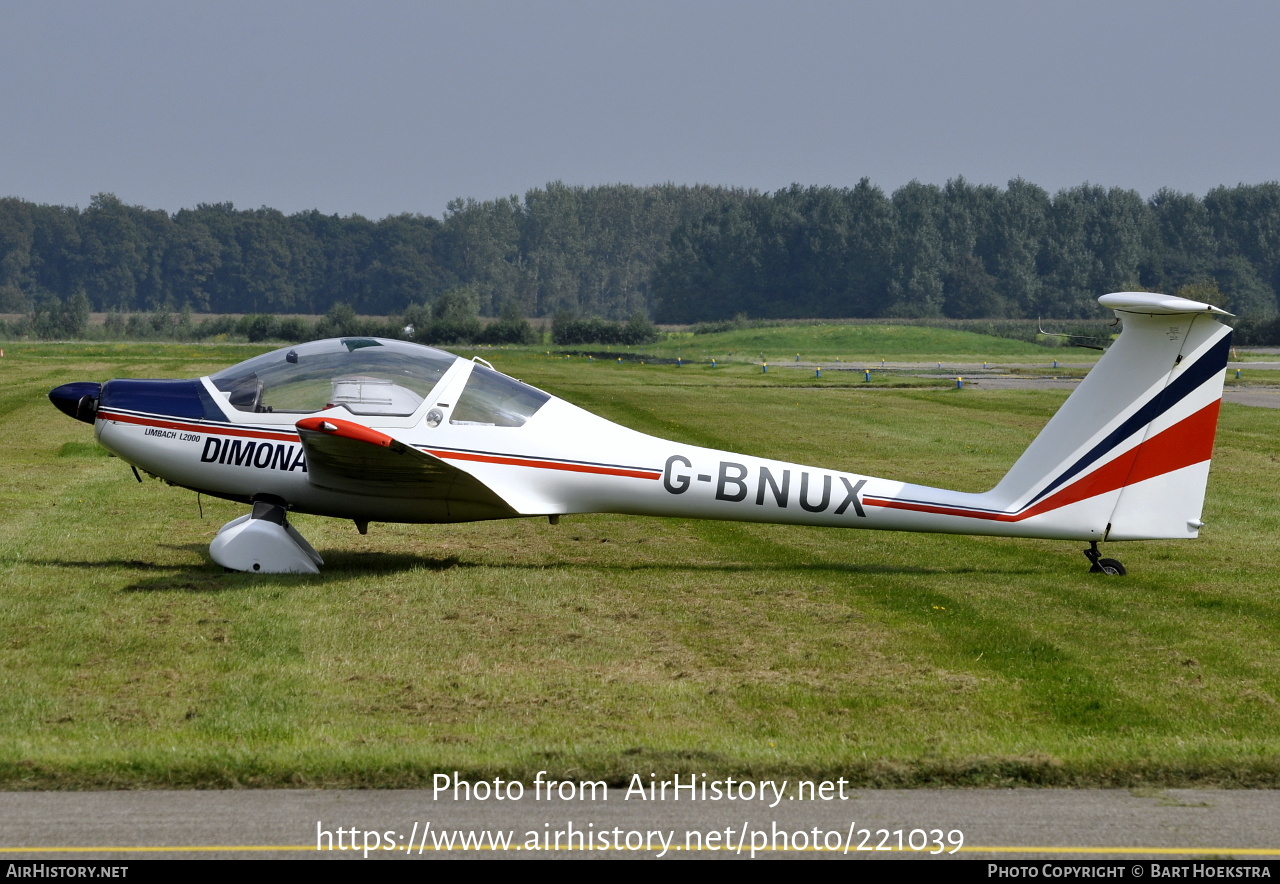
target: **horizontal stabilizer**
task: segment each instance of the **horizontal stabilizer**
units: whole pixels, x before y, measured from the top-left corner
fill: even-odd
[[[1206,314],[1224,316],[1234,316],[1228,312],[1212,305],[1175,296],[1144,292],[1119,292],[1105,295],[1098,299],[1102,306],[1124,313],[1137,313],[1149,315]]]

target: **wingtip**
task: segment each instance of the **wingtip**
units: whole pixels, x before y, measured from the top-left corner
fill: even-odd
[[[334,418],[329,419],[313,417],[300,420],[295,425],[300,432],[317,432],[383,447],[391,447],[395,441],[393,437],[358,423]]]

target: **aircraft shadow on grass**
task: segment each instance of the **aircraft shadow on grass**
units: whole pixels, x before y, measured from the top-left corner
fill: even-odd
[[[778,574],[837,577],[843,575],[918,577],[980,575],[991,577],[1029,576],[1039,572],[1032,568],[896,566],[873,563],[694,563],[651,563],[629,564],[598,563],[577,559],[546,562],[505,562],[498,564],[463,560],[455,556],[445,557],[416,556],[402,553],[340,552],[327,556],[327,570],[319,575],[254,575],[252,580],[241,579],[243,575],[212,565],[164,566],[168,574],[136,582],[126,587],[125,591],[158,591],[192,589],[203,591],[223,591],[257,585],[263,581],[314,586],[345,581],[354,575],[385,575],[477,569],[509,569],[527,572],[574,572],[591,571],[622,576],[630,574],[696,573],[705,575]],[[198,551],[204,548],[191,544],[182,548]]]
[[[156,592],[175,591],[216,593],[242,589],[265,581],[313,586],[344,581],[353,575],[392,575],[424,571],[441,573],[460,569],[501,568],[532,572],[593,571],[623,575],[639,573],[759,574],[824,575],[833,577],[843,575],[925,577],[945,575],[1028,576],[1038,572],[1033,568],[947,567],[906,565],[896,566],[874,563],[688,563],[684,562],[623,564],[589,562],[581,559],[544,562],[505,562],[497,564],[464,560],[456,556],[436,557],[399,553],[359,552],[342,551],[329,554],[327,570],[319,575],[280,574],[254,575],[252,580],[208,561],[197,564],[163,564],[130,559],[70,560],[26,560],[29,565],[98,571],[114,569],[147,572],[155,574],[120,587],[122,592]],[[167,549],[204,555],[206,546],[194,544],[164,545]]]

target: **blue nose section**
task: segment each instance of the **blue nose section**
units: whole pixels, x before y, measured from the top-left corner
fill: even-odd
[[[94,423],[98,401],[101,395],[101,384],[93,382],[78,382],[61,385],[47,394],[52,403],[62,412],[74,418],[90,424]]]
[[[226,417],[199,380],[113,379],[103,385],[99,398],[100,408],[104,410],[121,410],[184,418],[218,421],[225,421]]]

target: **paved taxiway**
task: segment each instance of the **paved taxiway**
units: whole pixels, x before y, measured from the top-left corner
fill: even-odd
[[[0,856],[8,859],[115,860],[148,858],[361,858],[361,850],[316,851],[318,827],[337,848],[336,829],[344,830],[341,844],[366,844],[365,832],[376,832],[380,843],[402,847],[417,823],[414,850],[370,850],[370,859],[441,857],[430,836],[420,854],[423,832],[513,832],[514,844],[572,827],[601,844],[600,832],[664,832],[672,836],[666,855],[691,855],[686,844],[726,844],[743,833],[807,832],[808,843],[856,833],[848,857],[881,858],[928,855],[856,849],[883,843],[880,831],[910,833],[939,831],[948,851],[963,832],[963,849],[952,855],[969,858],[1177,858],[1208,855],[1252,859],[1280,859],[1280,792],[1259,790],[1176,790],[1141,792],[1118,790],[847,790],[848,800],[800,801],[787,797],[771,808],[770,801],[622,800],[625,788],[613,787],[607,800],[533,800],[531,790],[521,801],[434,800],[432,791],[257,790],[0,793]],[[565,850],[510,852],[520,856],[618,856],[615,850]],[[495,850],[455,850],[449,856],[493,857]],[[657,857],[662,851],[655,840],[631,854]],[[734,851],[701,849],[697,856],[725,856]],[[750,855],[750,834],[741,855]],[[831,855],[808,850],[799,856]],[[782,855],[766,849],[757,855]]]
[[[1055,376],[1053,365],[1039,363],[946,363],[939,366],[927,363],[901,362],[871,363],[865,366],[843,363],[776,363],[782,369],[801,369],[811,371],[821,367],[822,371],[861,373],[869,369],[874,373],[885,371],[939,379],[962,377],[966,388],[983,390],[1030,389],[1074,389],[1082,378]],[[1224,402],[1260,407],[1280,408],[1280,387],[1252,386],[1225,389],[1223,397]],[[1280,370],[1279,362],[1231,362],[1226,370]],[[1063,363],[1060,370],[1065,371],[1089,367],[1083,364]],[[1044,372],[1040,374],[1008,374],[1011,370]]]

